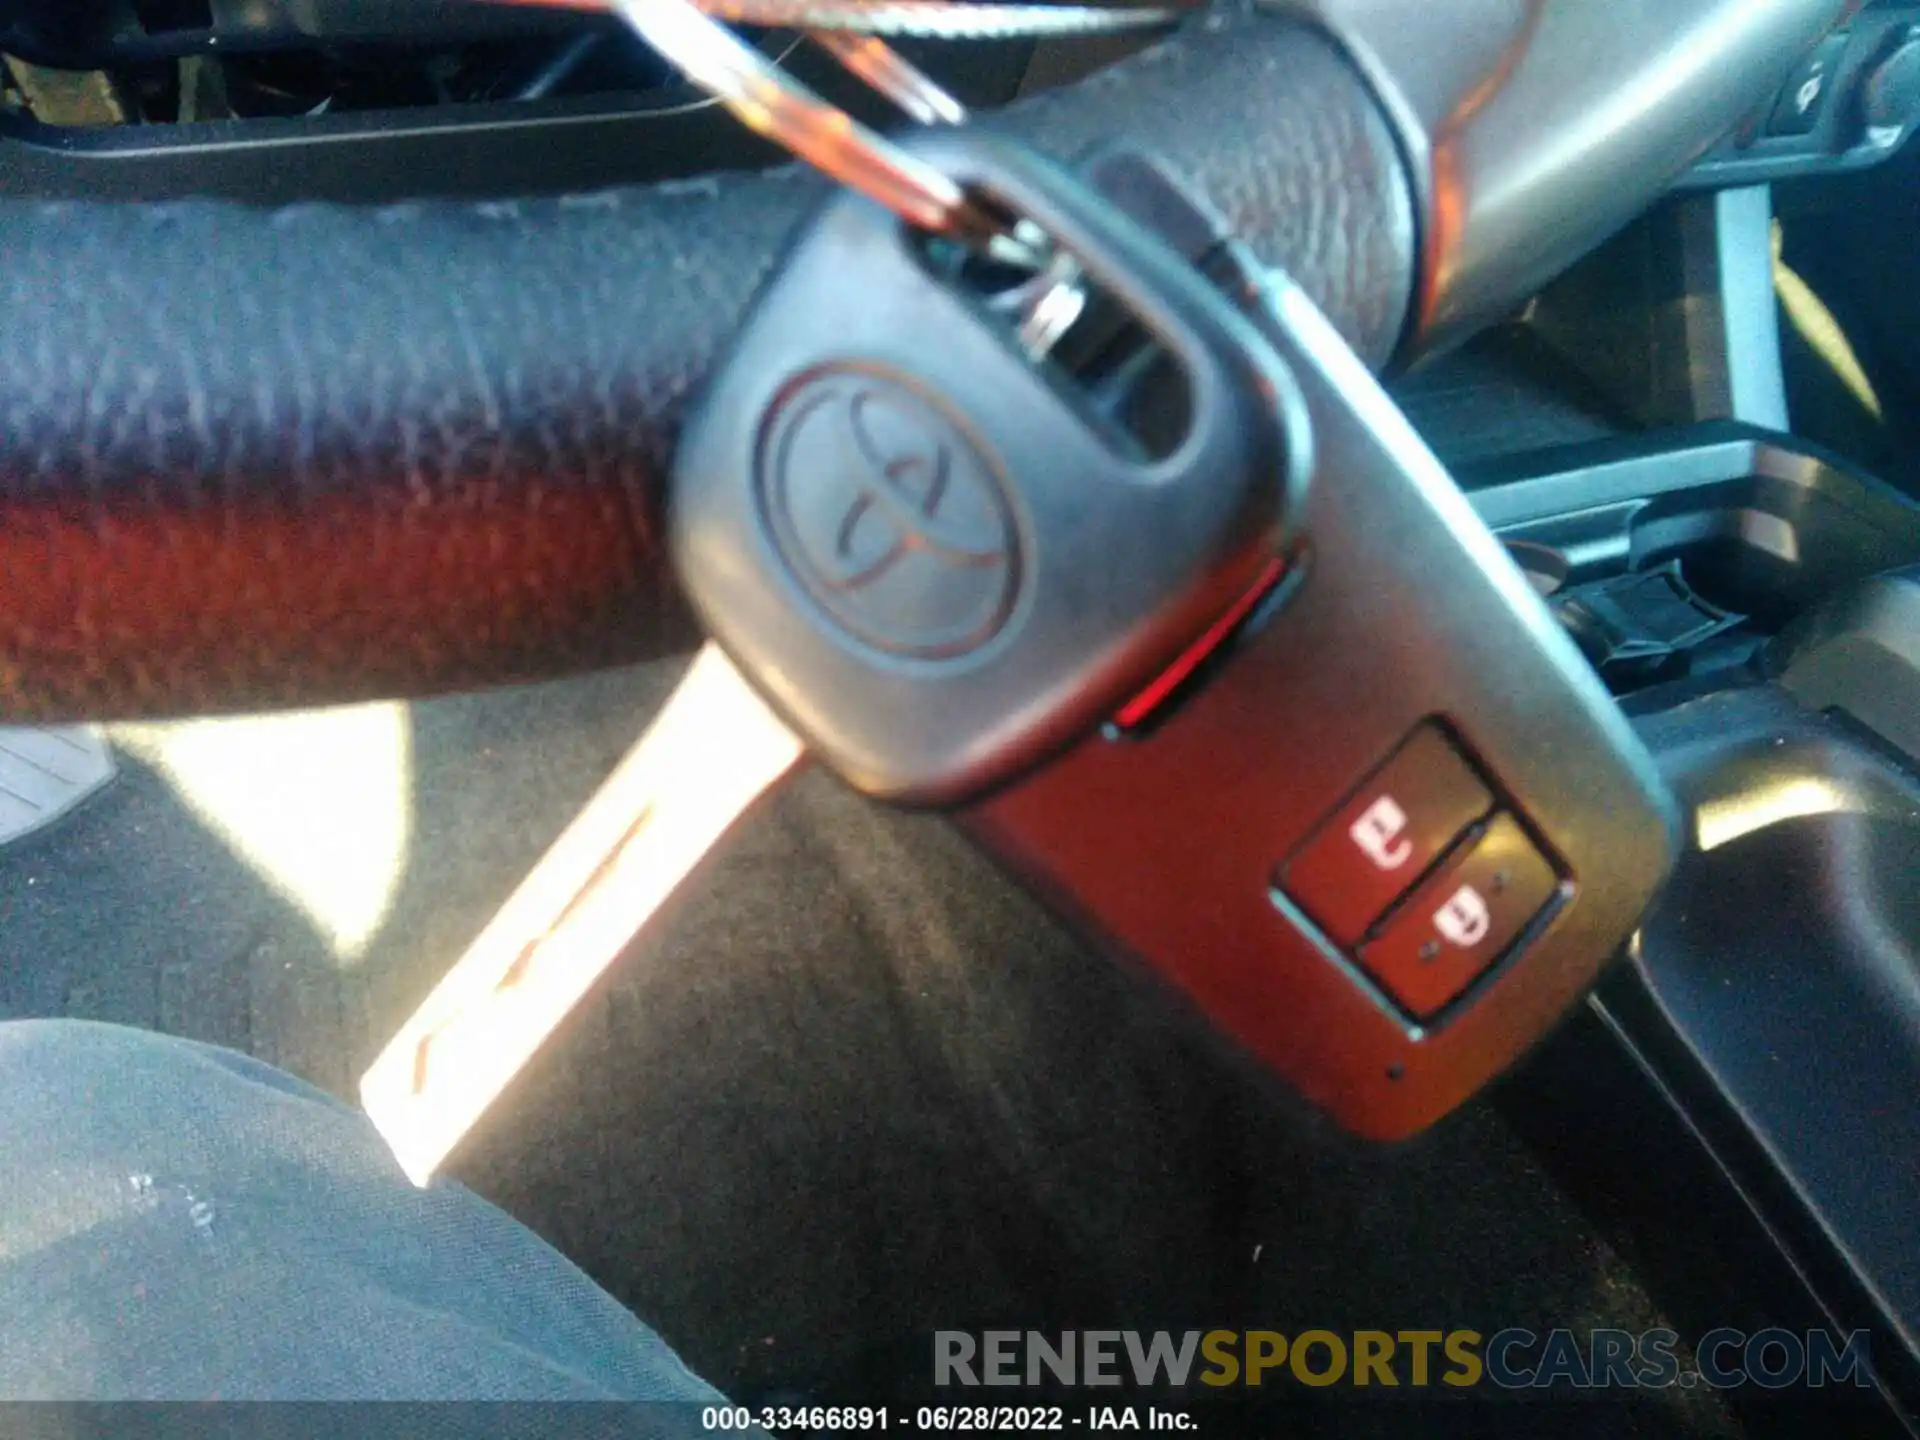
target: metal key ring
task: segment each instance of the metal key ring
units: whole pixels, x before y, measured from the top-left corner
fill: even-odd
[[[731,23],[771,28],[834,29],[873,34],[948,40],[1030,39],[1108,34],[1164,25],[1196,7],[1196,0],[1161,6],[1130,4],[1088,5],[1041,3],[980,3],[976,0],[699,0],[706,12]]]
[[[841,30],[811,30],[807,37],[836,58],[847,70],[859,77],[915,121],[924,125],[955,125],[965,122],[967,111],[959,100],[875,35]]]
[[[1165,25],[1196,8],[1200,0],[1175,0],[1168,4],[1123,3],[1104,5],[1036,3],[1030,0],[802,0],[697,0],[700,10],[724,22],[773,29],[813,31],[826,30],[959,41],[1058,38],[1116,33]],[[623,12],[618,0],[503,0],[507,3],[589,11]]]
[[[994,307],[1015,316],[1018,340],[1035,360],[1046,357],[1082,314],[1088,302],[1084,273],[1075,256],[1053,248],[1050,239],[1029,223],[1020,222],[989,251],[1002,261],[1033,270],[1031,279],[993,298]],[[956,125],[964,122],[968,113],[961,102],[875,35],[829,30],[811,32],[809,37],[912,118],[926,125]]]
[[[920,228],[988,244],[1003,234],[1005,227],[980,207],[952,178],[893,144],[817,95],[705,12],[694,0],[610,0],[610,7],[647,42],[750,127],[854,190],[861,192]]]

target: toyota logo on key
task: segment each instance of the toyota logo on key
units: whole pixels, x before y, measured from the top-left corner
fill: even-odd
[[[761,508],[777,549],[795,580],[848,635],[887,655],[924,660],[954,659],[972,653],[1000,632],[1018,599],[1022,570],[1017,528],[1005,478],[961,421],[933,399],[880,370],[847,368],[816,372],[781,397],[763,431],[759,470]]]

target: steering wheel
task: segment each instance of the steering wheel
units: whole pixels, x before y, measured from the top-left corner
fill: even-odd
[[[0,718],[22,720],[225,711],[440,691],[545,676],[691,648],[699,636],[667,563],[660,510],[669,458],[687,404],[794,227],[824,196],[824,181],[792,168],[560,199],[260,210],[220,203],[0,205]],[[984,122],[1062,156],[1114,138],[1145,144],[1200,191],[1263,262],[1289,270],[1368,365],[1382,368],[1494,318],[1649,202],[1699,152],[1755,106],[1844,10],[1843,0],[1677,0],[1654,11],[1569,0],[1320,0],[1287,14],[1226,0],[1151,49],[1074,86],[1017,104]]]

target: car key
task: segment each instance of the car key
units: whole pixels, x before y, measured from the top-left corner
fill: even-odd
[[[1063,247],[1034,273],[940,245],[865,198],[829,205],[766,290],[689,426],[677,461],[673,511],[677,558],[698,604],[722,626],[658,721],[363,1077],[361,1101],[412,1179],[423,1184],[732,820],[790,768],[802,750],[794,729],[868,792],[915,803],[960,799],[1025,771],[1089,729],[1278,571],[1278,555],[1307,473],[1301,400],[1256,328],[1171,249],[1066,175],[1015,147],[966,135],[938,159],[948,173]],[[1056,291],[1088,282],[1105,298],[1104,367],[1081,377],[1043,357],[1069,325]]]
[[[1671,867],[1679,824],[1673,800],[1607,692],[1388,396],[1297,286],[1260,270],[1158,166],[1138,154],[1110,153],[1084,168],[1092,196],[1009,146],[953,131],[920,136],[912,148],[986,205],[1037,224],[1090,275],[1097,298],[1032,373],[1020,370],[906,231],[869,202],[847,197],[827,211],[767,293],[682,447],[673,538],[691,594],[717,640],[822,758],[871,796],[944,806],[994,856],[1094,940],[1170,983],[1202,1017],[1353,1130],[1382,1139],[1407,1136],[1441,1117],[1511,1063],[1562,1016],[1627,937]],[[1198,275],[1259,332],[1263,355],[1187,302],[1172,323],[1160,310]],[[1124,214],[1188,261],[1178,290],[1153,250],[1106,242],[1125,233],[1106,211]]]
[[[987,277],[866,199],[831,203],[765,291],[684,436],[675,471],[674,544],[688,588],[719,644],[776,712],[853,785],[881,799],[946,805],[988,849],[1095,939],[1146,962],[1224,1031],[1357,1131],[1389,1138],[1427,1125],[1504,1067],[1564,1011],[1631,927],[1671,862],[1672,807],[1612,703],[1374,381],[1297,290],[1257,273],[1159,169],[1136,156],[1110,156],[1090,171],[1099,194],[1006,143],[959,131],[916,147],[983,201],[1050,236],[1101,301],[1040,364]],[[459,1135],[444,1125],[409,1173],[429,1171]],[[397,1044],[387,1086],[420,1063]]]

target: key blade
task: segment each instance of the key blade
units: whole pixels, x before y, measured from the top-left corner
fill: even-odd
[[[607,0],[611,9],[652,47],[698,86],[715,95],[737,119],[842,183],[869,196],[918,227],[942,233],[993,234],[994,228],[954,180],[900,149],[806,87],[689,0]]]
[[[739,817],[792,769],[802,754],[801,740],[764,704],[722,652],[711,644],[703,649],[656,720],[368,1070],[359,1086],[362,1104],[412,1182],[423,1187],[560,1023]]]

